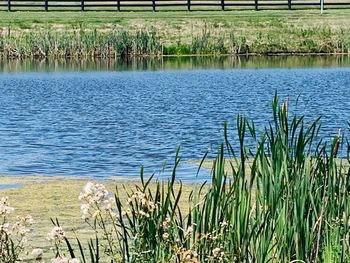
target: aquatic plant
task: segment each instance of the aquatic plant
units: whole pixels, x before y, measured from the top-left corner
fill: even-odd
[[[21,58],[32,57],[39,58],[50,57],[57,58],[61,57],[70,58],[92,57],[99,58],[124,57],[131,56],[155,56],[160,55],[162,46],[158,36],[154,29],[146,30],[140,30],[133,34],[125,30],[114,30],[108,33],[101,33],[96,30],[86,31],[80,28],[65,34],[52,34],[50,31],[25,33],[18,36],[5,37],[0,34],[0,53],[2,57],[9,58]]]
[[[348,54],[350,50],[350,35],[347,29],[335,30],[327,27],[297,28],[285,28],[286,33],[257,29],[251,37],[237,30],[223,31],[214,27],[205,26],[202,31],[192,35],[189,40],[180,38],[170,41],[153,27],[139,29],[135,31],[129,31],[124,29],[114,28],[104,31],[95,29],[85,30],[81,27],[75,28],[63,33],[59,32],[54,33],[44,30],[14,33],[10,29],[0,32],[0,57],[7,58],[73,58],[102,58],[155,56],[170,55],[205,55],[250,54],[300,53],[327,53]],[[290,39],[286,38],[287,33]]]

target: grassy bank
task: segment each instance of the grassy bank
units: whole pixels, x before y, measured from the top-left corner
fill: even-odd
[[[172,177],[167,182],[159,182],[151,178],[147,180],[141,175],[136,187],[127,183],[125,188],[118,184],[113,196],[109,194],[111,182],[104,182],[107,186],[89,183],[82,189],[81,181],[75,180],[57,183],[57,179],[41,178],[26,182],[24,196],[18,196],[18,190],[5,190],[17,202],[12,205],[22,207],[22,211],[36,211],[40,219],[51,214],[45,212],[40,204],[45,204],[47,193],[54,197],[52,203],[61,203],[51,213],[63,219],[73,209],[78,210],[81,203],[81,214],[87,223],[84,229],[91,229],[78,241],[56,224],[49,237],[53,251],[44,250],[62,262],[62,258],[78,258],[84,262],[349,262],[350,258],[350,181],[349,158],[337,158],[341,146],[346,149],[349,157],[349,142],[340,134],[332,139],[319,137],[320,121],[304,122],[303,116],[289,116],[287,102],[280,105],[276,97],[272,103],[273,112],[270,124],[261,134],[257,134],[253,122],[241,116],[237,117],[235,129],[240,145],[231,146],[226,125],[224,129],[224,142],[219,148],[215,160],[202,164],[211,166],[212,178],[208,185],[186,186],[176,180],[176,168],[180,161],[177,154]],[[5,200],[0,208],[0,215],[6,222],[10,219],[2,211],[12,212]],[[7,236],[7,228],[1,228],[0,237],[7,244],[8,237],[14,239],[13,233]],[[255,146],[249,147],[245,144],[253,139]],[[5,178],[1,181],[11,183],[14,178]],[[60,219],[63,228],[67,224]],[[78,191],[80,202],[76,203]],[[35,197],[34,190],[41,196]],[[37,250],[35,255],[42,255]]]
[[[350,10],[329,10],[322,16],[315,10],[293,11],[262,11],[196,12],[159,12],[155,13],[143,12],[132,13],[90,12],[86,13],[72,12],[37,12],[33,13],[21,12],[8,13],[2,11],[0,25],[2,29],[0,40],[0,55],[7,58],[32,57],[114,57],[137,56],[182,55],[258,54],[305,53],[337,53],[348,54],[350,47]]]

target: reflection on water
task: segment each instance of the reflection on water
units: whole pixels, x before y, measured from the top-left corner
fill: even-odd
[[[241,68],[299,68],[322,67],[350,67],[350,56],[321,56],[316,56],[237,56],[203,57],[169,57],[147,58],[131,58],[127,60],[119,59],[63,59],[53,60],[49,59],[37,60],[26,59],[22,60],[0,60],[0,72],[29,72],[33,71],[37,72],[54,71],[114,71],[137,70],[156,70],[179,69],[208,69],[213,68],[218,69]]]

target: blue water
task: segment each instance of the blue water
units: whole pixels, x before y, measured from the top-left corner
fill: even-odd
[[[201,158],[207,150],[212,155],[223,138],[223,123],[226,119],[232,129],[237,114],[242,113],[254,120],[259,129],[271,121],[271,101],[276,90],[281,98],[289,96],[291,109],[295,112],[306,115],[307,119],[313,119],[322,115],[323,135],[327,137],[337,134],[339,128],[346,129],[350,116],[350,68],[317,69],[249,69],[199,70],[103,72],[23,73],[8,73],[0,74],[0,174],[18,175],[31,174],[104,177],[109,176],[137,176],[142,164],[147,174],[161,171],[165,161],[171,165],[177,145],[181,147],[181,156],[184,160],[179,173],[179,178],[186,180],[193,180],[197,167],[185,162],[188,160]],[[199,176],[204,177],[208,174],[203,171]],[[233,132],[232,139],[234,144],[236,139]]]

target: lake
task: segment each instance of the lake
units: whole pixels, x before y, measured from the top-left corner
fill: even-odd
[[[223,124],[226,119],[232,132],[232,143],[237,142],[233,131],[237,114],[242,113],[254,121],[260,130],[271,121],[271,101],[276,91],[282,100],[289,96],[291,113],[304,114],[307,120],[312,120],[322,115],[322,135],[329,139],[338,133],[339,128],[346,130],[350,115],[350,57],[282,58],[257,58],[251,59],[222,59],[210,58],[177,60],[173,58],[158,61],[138,60],[125,63],[113,61],[89,61],[85,62],[65,61],[13,61],[0,63],[0,162],[0,174],[11,175],[55,175],[98,177],[121,176],[125,177],[138,176],[141,164],[145,166],[146,174],[159,173],[166,164],[171,164],[179,145],[183,163],[179,170],[179,177],[183,180],[194,180],[198,168],[187,161],[201,158],[208,151],[212,156],[223,139]],[[208,178],[208,172],[202,171],[198,178]],[[166,172],[158,176],[168,176]]]

